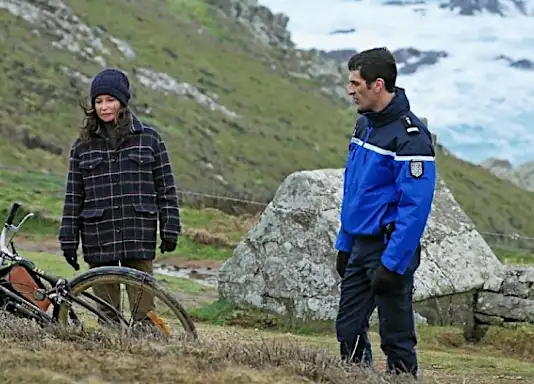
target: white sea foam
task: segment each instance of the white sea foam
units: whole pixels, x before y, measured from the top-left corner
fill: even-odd
[[[506,158],[515,164],[534,159],[534,71],[514,68],[503,60],[496,60],[497,55],[505,55],[514,60],[527,59],[534,62],[534,17],[527,17],[509,6],[506,17],[488,14],[461,16],[451,11],[439,8],[437,2],[428,1],[425,5],[384,6],[380,0],[260,0],[260,4],[267,6],[275,13],[282,12],[290,17],[288,28],[297,47],[329,50],[350,48],[360,50],[378,46],[386,46],[390,49],[413,47],[422,50],[444,50],[450,55],[432,66],[420,67],[415,74],[399,76],[398,85],[405,88],[414,112],[429,119],[430,129],[437,133],[439,140],[454,153],[467,160],[478,162],[488,157]],[[333,30],[356,28],[353,34],[330,34]],[[534,15],[534,0],[528,2],[530,14]]]

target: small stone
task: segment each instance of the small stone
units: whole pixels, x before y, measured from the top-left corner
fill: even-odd
[[[475,319],[479,322],[484,324],[495,325],[501,325],[504,323],[504,319],[498,316],[491,316],[478,313],[475,314]]]
[[[503,283],[504,279],[500,277],[496,276],[490,276],[484,283],[483,289],[489,291],[499,292]]]

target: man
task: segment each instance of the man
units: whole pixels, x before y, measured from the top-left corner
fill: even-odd
[[[435,156],[430,133],[423,123],[411,112],[409,102],[402,88],[396,87],[397,67],[393,56],[386,48],[375,48],[355,54],[348,62],[349,80],[347,91],[357,105],[361,116],[357,121],[349,146],[344,179],[344,194],[341,210],[341,225],[335,245],[338,252],[337,269],[343,276],[336,326],[341,355],[344,360],[360,363],[367,343],[366,334],[368,320],[374,308],[378,307],[381,348],[387,357],[387,370],[391,373],[410,373],[417,378],[416,338],[412,305],[413,278],[420,261],[420,243],[431,208],[436,181]]]

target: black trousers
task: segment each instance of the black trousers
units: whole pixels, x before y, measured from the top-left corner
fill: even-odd
[[[417,374],[417,357],[415,349],[417,342],[413,313],[412,300],[414,273],[420,265],[420,245],[414,255],[408,269],[402,277],[402,283],[397,291],[391,292],[381,295],[375,295],[370,287],[371,279],[376,269],[380,266],[382,254],[386,247],[383,235],[375,237],[356,237],[353,247],[345,272],[345,276],[341,284],[341,294],[336,322],[336,329],[342,358],[351,358],[355,362],[361,362],[366,345],[363,341],[367,339],[368,320],[374,309],[378,306],[379,328],[381,343],[381,348],[387,357],[387,365],[389,373],[408,373]]]

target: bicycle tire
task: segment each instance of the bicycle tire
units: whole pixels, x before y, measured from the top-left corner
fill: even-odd
[[[150,287],[155,295],[157,295],[172,311],[178,318],[187,334],[195,340],[197,340],[198,336],[195,325],[188,313],[178,300],[167,291],[159,286],[154,276],[150,274],[131,268],[119,266],[107,266],[105,267],[99,267],[90,269],[74,277],[69,283],[69,292],[76,294],[76,292],[83,292],[84,288],[90,286],[95,283],[104,282],[109,283],[108,279],[115,277],[119,279],[124,283],[132,283],[132,285],[144,285]],[[68,307],[64,304],[62,304],[56,314],[56,319],[61,325],[66,323],[68,315]]]

